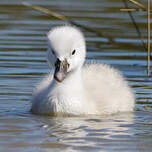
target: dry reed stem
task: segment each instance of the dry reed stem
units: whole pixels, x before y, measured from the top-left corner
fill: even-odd
[[[152,86],[132,86],[132,88],[136,88],[145,89],[152,89]]]
[[[146,49],[147,47],[144,41],[144,37],[143,37],[137,24],[131,12],[129,11],[127,11],[132,21],[133,25],[134,25],[139,37],[141,40],[143,46],[146,51]],[[126,0],[123,0],[124,4],[127,9],[129,8]]]
[[[29,4],[31,3],[23,2],[22,4],[29,7],[44,13],[46,14],[54,17],[61,20],[66,21],[71,24],[82,28],[90,32],[97,33],[95,34],[101,37],[107,37],[105,36],[100,32],[94,29],[88,27],[84,25],[79,24],[65,16],[62,15],[58,13],[56,13],[52,11],[47,9],[40,6]],[[112,43],[114,42],[112,38],[110,37],[108,37],[109,42]]]
[[[133,3],[143,9],[146,9],[146,7],[142,4],[138,2],[135,0],[127,0]]]
[[[132,8],[121,8],[120,11],[128,12],[129,11],[136,11],[140,9]]]
[[[55,17],[59,19],[64,21],[68,21],[69,19],[68,18],[64,16],[54,12],[42,7],[35,5],[30,4],[30,3],[25,2],[21,3],[26,6],[30,7],[34,9],[42,12]]]
[[[136,8],[122,8],[119,10],[125,12],[129,11],[133,12],[138,11],[148,11],[146,9]],[[152,13],[152,10],[149,11]]]
[[[148,58],[147,59],[147,76],[150,76],[150,55],[151,51],[150,48],[151,50],[150,40],[151,42],[150,37],[150,28],[151,30],[150,23],[150,0],[148,0],[148,42],[147,46],[148,44],[147,48],[148,46],[147,54]]]

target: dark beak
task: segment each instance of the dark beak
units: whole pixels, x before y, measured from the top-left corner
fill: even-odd
[[[65,78],[67,74],[67,70],[69,66],[69,65],[66,59],[64,61],[60,61],[58,58],[55,63],[55,70],[54,77],[58,82],[62,82]]]

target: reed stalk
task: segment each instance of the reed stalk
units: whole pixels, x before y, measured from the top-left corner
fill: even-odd
[[[144,41],[144,37],[143,37],[137,24],[131,12],[129,11],[127,11],[130,17],[133,24],[134,25],[139,37],[140,38],[144,49],[145,49],[146,51],[147,47]],[[129,9],[128,5],[126,0],[123,0],[124,4],[126,9]]]
[[[150,61],[151,63],[150,59],[151,51],[151,47],[150,40],[151,42],[150,38],[151,34],[150,33],[151,28],[150,23],[150,7],[151,3],[150,5],[150,0],[148,0],[148,15],[147,13],[148,19],[148,28],[147,26],[148,30],[148,38],[147,51],[147,75],[149,78],[150,74]]]
[[[132,88],[136,88],[139,89],[137,88],[144,89],[152,89],[152,86],[132,86]]]
[[[110,37],[108,37],[104,36],[104,34],[98,31],[87,26],[83,25],[80,24],[75,22],[75,21],[70,19],[67,17],[60,14],[47,9],[40,6],[35,5],[25,2],[22,3],[22,4],[33,9],[37,10],[46,14],[50,16],[52,16],[60,20],[65,21],[71,24],[82,28],[86,30],[87,31],[94,33],[99,36],[102,37],[106,37],[109,41],[109,43],[113,43],[114,42],[112,38]]]
[[[138,11],[146,11],[147,13],[147,9],[135,8],[122,8],[119,10],[125,12],[129,11],[133,12]],[[152,10],[149,11],[152,13]]]
[[[132,8],[121,8],[120,11],[126,12],[130,11],[133,12],[141,10],[142,9]]]
[[[143,9],[146,9],[146,7],[142,4],[135,0],[127,0],[133,3],[139,7]]]

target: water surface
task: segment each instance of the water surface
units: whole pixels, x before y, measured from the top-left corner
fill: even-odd
[[[136,95],[136,106],[135,113],[127,113],[109,116],[75,117],[68,118],[58,117],[60,118],[33,115],[29,111],[31,105],[30,101],[33,88],[50,70],[46,61],[46,35],[50,28],[54,26],[66,23],[39,12],[23,6],[19,0],[6,0],[0,2],[0,80],[0,151],[5,151],[9,152],[16,151],[28,152],[60,151],[69,151],[73,152],[78,151],[137,151],[151,151],[152,135],[152,131],[151,127],[152,123],[152,78],[146,76],[146,53],[130,19],[127,12],[120,12],[120,8],[125,7],[121,0],[112,0],[108,1],[104,0],[96,0],[92,1],[86,0],[82,1],[60,0],[53,1],[47,0],[26,1],[36,5],[40,5],[54,11],[62,14],[74,20],[78,23],[91,27],[104,34],[104,37],[100,37],[95,34],[82,29],[86,37],[88,50],[87,57],[87,61],[93,60],[110,64],[122,71],[132,87],[142,87],[140,88],[134,88]],[[135,12],[134,15],[139,26],[143,36],[146,37],[146,12]],[[108,43],[109,38],[113,39],[113,43]],[[130,3],[129,3],[129,7],[137,7]],[[146,5],[146,0],[142,0],[141,2]]]

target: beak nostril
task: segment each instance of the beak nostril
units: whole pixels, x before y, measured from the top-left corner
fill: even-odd
[[[67,62],[67,68],[71,67],[70,66],[69,62],[68,64]]]
[[[66,58],[64,61],[67,69],[68,69],[70,65],[67,60]]]
[[[63,61],[61,61],[58,57],[57,59],[54,65],[55,65],[56,70],[63,69],[67,70],[70,66],[70,65],[67,61],[67,59],[66,59]]]

